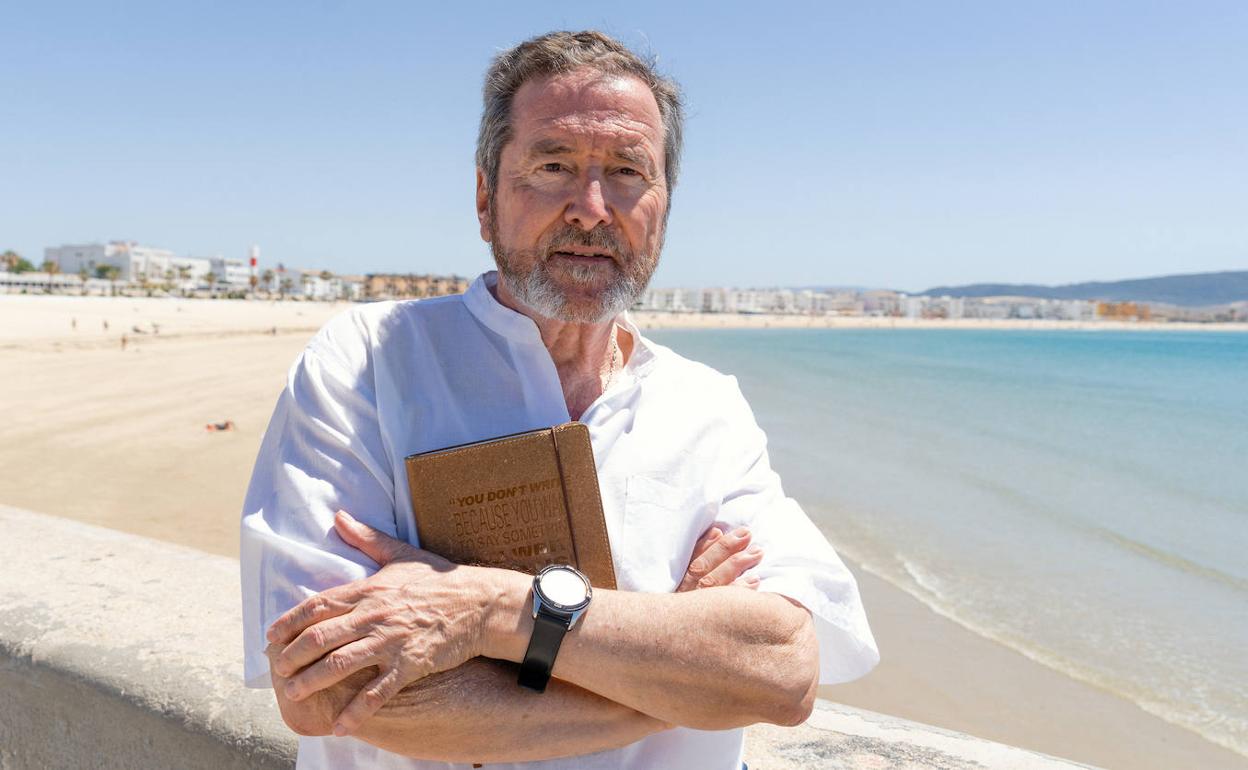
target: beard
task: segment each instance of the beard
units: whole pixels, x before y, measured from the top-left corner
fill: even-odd
[[[661,239],[653,255],[636,253],[612,230],[602,224],[589,231],[566,223],[543,239],[534,250],[509,249],[502,244],[495,224],[496,218],[492,210],[490,222],[491,250],[502,279],[518,301],[541,316],[566,323],[595,324],[608,322],[634,305],[644,292],[657,265]],[[605,286],[594,289],[591,301],[578,301],[570,296],[564,284],[589,289],[603,281],[603,268],[577,264],[561,265],[557,270],[563,277],[562,283],[552,270],[549,261],[551,255],[562,247],[572,246],[597,249],[611,253],[615,258],[604,262],[609,273]]]

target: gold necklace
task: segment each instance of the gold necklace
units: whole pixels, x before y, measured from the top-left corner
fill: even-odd
[[[611,353],[610,364],[607,376],[603,384],[603,392],[609,387],[615,375],[617,367],[617,358],[622,356],[622,351],[619,346],[618,341],[617,327],[613,324],[611,335]]]

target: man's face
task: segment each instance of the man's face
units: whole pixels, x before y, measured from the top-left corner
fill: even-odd
[[[668,199],[663,162],[663,132],[657,103],[646,84],[635,77],[580,71],[527,82],[516,93],[512,108],[512,138],[502,150],[496,190],[491,200],[479,170],[477,204],[483,239],[489,241],[506,291],[526,306],[546,317],[573,323],[601,323],[629,307],[640,296],[655,269],[662,246]]]

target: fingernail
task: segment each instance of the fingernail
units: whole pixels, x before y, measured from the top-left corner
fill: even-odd
[[[285,686],[285,693],[287,697],[291,699],[295,699],[297,694],[297,689],[293,682],[288,682]]]
[[[338,515],[342,517],[349,522],[354,522],[353,517],[349,513],[341,509],[337,511]]]
[[[756,556],[762,553],[762,548],[759,546],[752,546],[747,549],[746,553],[752,556]]]
[[[717,539],[723,535],[723,532],[718,528],[712,528],[709,533],[709,539],[713,541]]]
[[[745,537],[748,533],[748,528],[744,527],[740,527],[733,532],[733,536],[740,538]]]
[[[268,642],[272,643],[277,640],[277,636],[275,631],[271,626],[266,633],[266,638]]]
[[[347,735],[347,729],[341,724],[335,724],[333,731],[334,735],[338,737],[343,737]]]

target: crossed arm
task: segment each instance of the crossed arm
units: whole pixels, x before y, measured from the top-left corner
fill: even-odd
[[[462,763],[524,762],[588,753],[620,747],[664,729],[669,725],[571,684],[553,678],[543,695],[516,686],[518,665],[476,657],[452,670],[433,674],[405,687],[362,724],[354,736],[388,751],[435,761]],[[282,696],[281,687],[287,680],[274,673],[273,680],[284,719],[293,730],[304,735],[329,735],[337,715],[377,673],[371,667],[298,702]],[[270,650],[271,662],[281,648],[275,644]],[[532,740],[535,733],[542,734],[542,741]]]
[[[272,679],[286,723],[301,734],[352,734],[391,752],[440,761],[524,761],[592,752],[622,746],[674,725],[720,730],[755,722],[798,723],[809,714],[819,672],[812,620],[803,608],[777,595],[753,592],[746,584],[728,585],[759,556],[743,550],[736,533],[698,544],[681,592],[670,595],[596,591],[594,605],[561,649],[550,688],[540,696],[515,685],[516,663],[522,658],[533,623],[527,610],[529,577],[514,572],[455,566],[339,515],[336,526],[342,538],[384,566],[375,576],[314,596],[278,620],[270,631]],[[536,729],[544,735],[541,747],[530,739]]]

